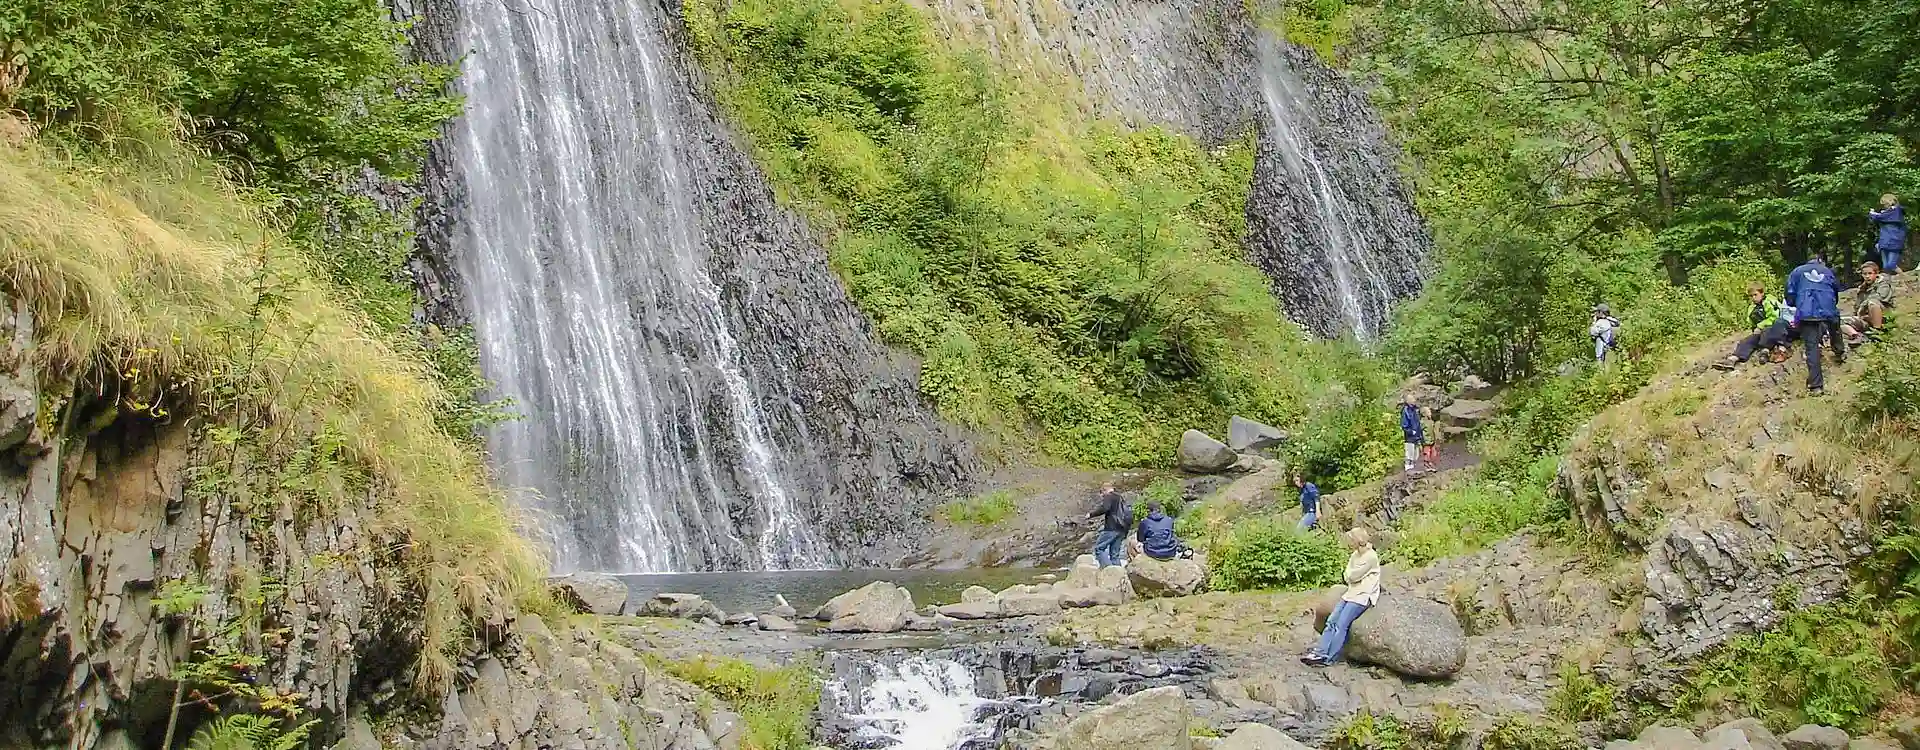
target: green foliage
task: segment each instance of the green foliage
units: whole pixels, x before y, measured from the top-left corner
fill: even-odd
[[[1183,484],[1176,477],[1160,477],[1152,481],[1143,489],[1140,499],[1133,504],[1135,522],[1147,516],[1149,504],[1158,503],[1165,514],[1176,518],[1176,535],[1180,517],[1185,515],[1186,507]]]
[[[1691,675],[1672,709],[1677,716],[1690,717],[1700,712],[1735,707],[1752,712],[1777,731],[1786,731],[1805,722],[1857,729],[1893,695],[1898,684],[1886,651],[1886,624],[1877,602],[1866,596],[1791,613],[1780,623],[1764,633],[1738,637],[1716,652]]]
[[[1402,447],[1397,407],[1384,405],[1393,399],[1398,378],[1379,363],[1354,350],[1343,354],[1347,365],[1336,374],[1320,396],[1309,403],[1309,416],[1293,433],[1285,449],[1291,464],[1326,492],[1337,492],[1386,476],[1400,465]]]
[[[188,744],[189,750],[295,750],[306,747],[308,734],[319,720],[312,720],[291,728],[285,728],[279,719],[253,714],[237,714],[221,717],[199,728]]]
[[[1591,673],[1581,669],[1578,664],[1569,662],[1562,665],[1559,676],[1560,683],[1549,696],[1549,709],[1552,714],[1565,721],[1573,723],[1602,719],[1614,712],[1617,706],[1617,692],[1612,685],[1601,682]]]
[[[939,511],[940,515],[951,523],[959,525],[992,526],[1000,524],[1016,511],[1015,494],[1009,490],[998,490],[975,497],[950,501],[942,505]]]
[[[1333,730],[1329,746],[1335,750],[1407,750],[1413,741],[1410,730],[1398,719],[1390,715],[1376,715],[1369,711],[1362,710],[1350,716]]]
[[[1272,519],[1257,519],[1238,526],[1209,552],[1210,586],[1217,591],[1270,590],[1300,590],[1326,587],[1339,583],[1346,564],[1347,553],[1333,536],[1316,530],[1298,531],[1294,526]]]
[[[1558,461],[1550,457],[1536,461],[1527,475],[1517,482],[1485,478],[1449,488],[1435,500],[1397,521],[1399,534],[1387,555],[1389,560],[1408,568],[1417,568],[1443,558],[1471,553],[1510,536],[1526,527],[1543,521],[1550,506],[1549,496]]]
[[[1059,459],[1094,466],[1168,465],[1178,433],[1187,426],[1222,423],[1231,412],[1279,424],[1301,412],[1298,397],[1318,375],[1322,354],[1279,317],[1263,276],[1242,261],[1238,246],[1252,166],[1252,143],[1242,141],[1210,152],[1183,136],[1158,128],[1135,131],[1040,119],[983,59],[939,45],[918,10],[904,0],[751,0],[722,4],[687,0],[685,12],[695,49],[722,83],[723,100],[756,143],[758,155],[786,200],[804,207],[835,237],[829,259],[886,342],[922,356],[920,388],[945,417],[998,434],[1011,447],[1033,446]]]
[[[1864,356],[1866,364],[1849,404],[1849,409],[1858,421],[1869,424],[1884,421],[1904,421],[1912,423],[1920,419],[1920,342],[1913,328],[1904,326],[1892,329],[1879,345],[1868,348]]]
[[[665,664],[668,672],[701,688],[739,713],[747,726],[742,746],[747,750],[804,750],[811,746],[812,714],[819,701],[819,686],[813,672],[805,666],[795,665],[772,669],[760,667],[738,658],[703,656],[692,660]]]
[[[1515,715],[1503,717],[1490,729],[1483,739],[1480,746],[1486,750],[1577,750],[1583,746],[1570,727],[1554,722],[1537,720],[1531,717]]]

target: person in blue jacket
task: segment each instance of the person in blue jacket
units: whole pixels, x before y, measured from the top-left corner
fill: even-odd
[[[1878,231],[1876,249],[1880,255],[1880,266],[1886,273],[1894,274],[1906,243],[1907,229],[1903,209],[1899,204],[1896,195],[1886,194],[1881,197],[1879,210],[1869,210],[1869,217],[1876,226]]]
[[[1400,423],[1403,434],[1404,461],[1403,472],[1412,473],[1421,457],[1421,450],[1424,439],[1424,434],[1420,409],[1413,394],[1409,393],[1405,397],[1401,406]]]
[[[1168,560],[1189,556],[1189,551],[1178,539],[1174,530],[1175,520],[1164,513],[1162,505],[1157,502],[1150,502],[1148,506],[1148,513],[1139,523],[1137,530],[1137,537],[1146,556],[1158,560]]]
[[[1293,473],[1293,482],[1300,491],[1300,500],[1303,516],[1298,525],[1299,529],[1304,530],[1314,528],[1317,523],[1317,510],[1320,497],[1320,491],[1314,483],[1306,481],[1300,473]]]
[[[1815,252],[1813,259],[1795,268],[1788,276],[1785,296],[1796,312],[1796,321],[1806,353],[1809,392],[1817,395],[1824,392],[1824,382],[1821,364],[1820,341],[1823,336],[1829,338],[1839,364],[1844,364],[1847,354],[1845,338],[1839,324],[1838,283],[1833,270],[1825,264],[1822,254]]]

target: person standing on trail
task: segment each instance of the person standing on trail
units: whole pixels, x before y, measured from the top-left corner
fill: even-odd
[[[1294,472],[1293,477],[1294,484],[1300,491],[1300,502],[1303,515],[1297,527],[1300,531],[1314,528],[1317,523],[1317,512],[1320,495],[1320,490],[1314,483],[1306,481],[1300,473]]]
[[[1093,552],[1101,567],[1122,565],[1125,560],[1124,542],[1134,520],[1132,508],[1112,482],[1104,483],[1098,498],[1099,502],[1095,510],[1088,517],[1102,519],[1102,527],[1096,537]]]
[[[1808,391],[1819,396],[1824,392],[1820,345],[1822,337],[1830,339],[1838,364],[1844,364],[1847,356],[1846,342],[1839,323],[1837,280],[1834,271],[1825,264],[1822,253],[1816,252],[1810,260],[1795,269],[1788,275],[1786,294],[1788,302],[1796,311],[1796,322],[1806,354]]]
[[[1403,472],[1412,473],[1420,460],[1424,435],[1421,413],[1414,394],[1408,393],[1404,398],[1400,412],[1400,425],[1403,432]]]
[[[1897,273],[1897,265],[1903,252],[1907,236],[1907,225],[1904,219],[1904,211],[1894,194],[1884,194],[1880,200],[1880,209],[1868,211],[1870,220],[1876,225],[1877,235],[1876,249],[1880,255],[1879,262],[1881,268],[1889,274]]]
[[[1435,433],[1429,432],[1424,435],[1425,439],[1421,446],[1421,460],[1425,470],[1431,472],[1437,470],[1437,446]],[[1433,412],[1431,408],[1422,408],[1422,416],[1430,421],[1433,417]]]
[[[1343,580],[1348,587],[1327,619],[1318,644],[1301,658],[1302,663],[1315,667],[1324,667],[1338,661],[1346,643],[1353,623],[1366,611],[1377,603],[1380,593],[1382,572],[1378,556],[1370,543],[1370,535],[1364,528],[1356,527],[1342,535],[1342,539],[1352,551],[1343,573]]]
[[[1589,329],[1590,338],[1594,339],[1596,363],[1604,363],[1608,352],[1614,348],[1618,330],[1622,324],[1618,319],[1613,317],[1607,304],[1601,303],[1592,307],[1593,319]]]

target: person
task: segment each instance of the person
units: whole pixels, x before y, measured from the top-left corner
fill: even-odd
[[[1317,510],[1320,497],[1320,491],[1314,483],[1306,481],[1300,473],[1296,472],[1293,475],[1293,482],[1300,491],[1300,502],[1303,515],[1297,527],[1302,530],[1314,528],[1317,523]]]
[[[1380,593],[1382,572],[1378,555],[1371,546],[1369,533],[1364,528],[1354,527],[1341,537],[1351,551],[1343,576],[1347,588],[1327,620],[1318,644],[1301,659],[1310,666],[1323,667],[1336,662],[1344,649],[1352,624],[1371,607],[1376,604]]]
[[[1400,412],[1400,425],[1403,432],[1403,451],[1404,457],[1403,472],[1412,473],[1421,457],[1421,446],[1424,441],[1422,416],[1414,394],[1408,393],[1404,398]]]
[[[1821,365],[1820,341],[1824,337],[1830,339],[1838,364],[1845,364],[1847,351],[1843,333],[1839,326],[1837,282],[1833,270],[1826,265],[1822,254],[1817,251],[1810,260],[1794,269],[1788,276],[1786,296],[1788,302],[1795,310],[1796,323],[1806,354],[1808,373],[1807,386],[1810,394],[1819,395],[1824,393],[1824,381]]]
[[[1137,538],[1145,555],[1156,560],[1169,560],[1181,557],[1188,557],[1192,553],[1178,539],[1174,529],[1175,520],[1164,513],[1162,505],[1158,502],[1151,502],[1148,506],[1148,514],[1138,523]]]
[[[1437,466],[1437,449],[1434,432],[1427,432],[1423,435],[1425,439],[1421,447],[1421,459],[1425,471],[1434,471]],[[1432,419],[1433,413],[1431,408],[1422,408],[1422,416],[1428,420]]]
[[[1593,319],[1589,329],[1590,337],[1594,340],[1596,362],[1605,363],[1607,352],[1613,349],[1621,322],[1610,315],[1610,308],[1605,302],[1592,307]]]
[[[1751,284],[1748,289],[1748,297],[1752,306],[1749,312],[1750,334],[1737,343],[1733,353],[1716,365],[1719,369],[1730,370],[1736,365],[1748,361],[1755,351],[1769,351],[1775,353],[1774,361],[1784,360],[1785,348],[1791,332],[1792,315],[1784,315],[1785,303],[1766,294],[1762,284]]]
[[[1096,536],[1093,553],[1101,567],[1123,565],[1125,558],[1124,540],[1133,523],[1133,513],[1131,505],[1110,481],[1103,485],[1099,498],[1099,504],[1088,518],[1102,518],[1102,528]]]
[[[1893,304],[1893,285],[1890,277],[1883,273],[1879,265],[1872,261],[1866,261],[1859,268],[1861,283],[1856,287],[1853,314],[1842,319],[1842,331],[1850,344],[1858,344],[1871,331],[1879,331],[1885,327],[1885,316]]]
[[[1880,256],[1879,263],[1880,267],[1889,273],[1897,273],[1897,265],[1903,252],[1906,241],[1907,229],[1903,210],[1894,194],[1881,195],[1879,210],[1869,210],[1869,218],[1876,225],[1878,233],[1876,247]]]

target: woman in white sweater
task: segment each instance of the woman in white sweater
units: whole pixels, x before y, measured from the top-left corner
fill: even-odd
[[[1352,551],[1344,572],[1344,580],[1348,588],[1330,616],[1317,646],[1301,659],[1311,666],[1326,666],[1337,661],[1346,643],[1352,623],[1378,601],[1381,582],[1381,569],[1378,556],[1370,543],[1370,536],[1364,528],[1354,527],[1341,537]]]

